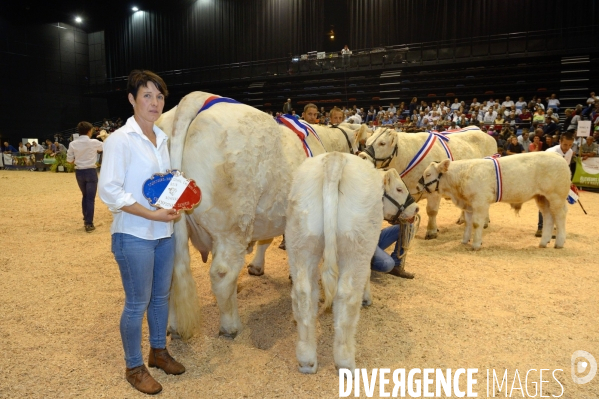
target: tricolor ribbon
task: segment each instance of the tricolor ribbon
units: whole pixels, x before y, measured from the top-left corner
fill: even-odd
[[[302,142],[305,152],[307,157],[313,157],[312,151],[305,139],[312,133],[321,144],[322,146],[322,143],[318,135],[312,126],[311,126],[306,122],[302,121],[295,117],[289,114],[285,114],[278,117],[276,119],[277,122],[287,127],[295,133]]]
[[[569,194],[567,198],[568,203],[573,205],[574,204],[578,201],[579,196],[577,187],[573,184],[572,183],[569,192]]]
[[[225,97],[215,96],[217,95],[212,95],[205,101],[203,105],[200,109],[197,114],[198,114],[203,111],[208,109],[214,105],[218,103],[225,103],[240,104],[239,102],[233,99]]]
[[[404,171],[400,173],[400,177],[404,177],[406,175],[412,170],[426,157],[439,138],[439,142],[442,146],[446,153],[447,157],[453,161],[453,157],[450,149],[447,144],[449,138],[442,134],[435,132],[431,132],[428,137],[425,141],[423,145],[413,158],[408,164]]]
[[[496,202],[500,202],[502,198],[502,179],[501,168],[498,160],[501,156],[502,155],[497,153],[492,156],[483,158],[485,159],[489,159],[493,161],[496,177],[497,192],[496,195]]]

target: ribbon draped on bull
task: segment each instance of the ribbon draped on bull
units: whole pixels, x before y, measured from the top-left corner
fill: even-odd
[[[492,156],[486,157],[483,159],[489,159],[493,161],[494,162],[494,166],[496,178],[497,191],[496,194],[496,202],[500,202],[502,198],[502,180],[501,167],[498,161],[498,160],[501,156],[502,155],[497,153]]]
[[[305,152],[307,157],[313,157],[313,154],[307,142],[306,143],[306,139],[311,133],[322,145],[322,143],[318,135],[312,126],[306,122],[300,120],[296,117],[289,114],[285,114],[278,117],[276,119],[277,122],[287,127],[295,133],[302,142],[303,146]]]
[[[213,95],[207,98],[203,105],[200,109],[197,114],[201,113],[203,111],[208,109],[214,105],[218,103],[227,103],[240,104],[239,102],[235,100],[230,98]]]
[[[404,177],[406,175],[418,165],[428,154],[438,140],[441,145],[446,153],[447,157],[453,161],[453,156],[450,149],[446,143],[450,140],[442,133],[434,132],[430,132],[428,137],[423,145],[420,149],[408,164],[404,171],[400,173],[400,177]]]

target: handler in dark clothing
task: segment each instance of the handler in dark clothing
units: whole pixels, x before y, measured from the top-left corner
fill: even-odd
[[[102,142],[91,138],[94,129],[92,124],[88,122],[80,122],[77,127],[80,137],[70,143],[67,153],[67,162],[75,165],[75,173],[78,184],[83,196],[82,201],[82,207],[85,231],[89,233],[96,229],[93,223],[94,213],[95,198],[97,190],[98,178],[96,162],[98,153],[102,152],[103,148]]]

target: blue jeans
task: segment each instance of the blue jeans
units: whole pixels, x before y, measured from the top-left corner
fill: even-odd
[[[399,258],[397,256],[397,250],[400,245],[400,224],[396,225],[390,226],[381,231],[377,248],[376,248],[374,256],[371,262],[371,269],[375,271],[387,273],[391,271],[395,266],[399,266],[400,262]],[[395,245],[392,255],[387,254],[384,250],[393,244],[395,241]],[[403,249],[400,250],[400,256],[403,252]]]
[[[168,319],[168,304],[174,261],[174,253],[175,243],[173,237],[164,238],[155,240],[147,240],[123,233],[114,233],[112,237],[112,251],[119,266],[123,286],[125,293],[125,303],[120,322],[120,332],[125,354],[126,368],[133,368],[144,364],[141,348],[142,328],[143,317],[146,312],[149,329],[149,340],[152,348],[166,348],[166,334]]]
[[[85,225],[93,225],[94,214],[95,198],[97,190],[98,176],[96,168],[91,168],[89,169],[76,169],[75,173],[78,185],[82,193],[82,211]]]

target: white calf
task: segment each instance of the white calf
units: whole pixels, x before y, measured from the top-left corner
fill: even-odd
[[[411,218],[418,211],[417,207],[395,169],[384,172],[375,170],[373,165],[351,155],[334,152],[307,159],[297,170],[290,190],[285,231],[290,268],[293,284],[292,292],[293,312],[297,322],[299,338],[296,350],[300,372],[305,373],[316,373],[317,367],[315,326],[319,297],[319,262],[324,257],[321,275],[325,298],[325,309],[333,303],[334,326],[335,330],[334,358],[337,368],[355,369],[355,335],[361,303],[371,303],[369,286],[370,262],[376,248],[383,219]]]

